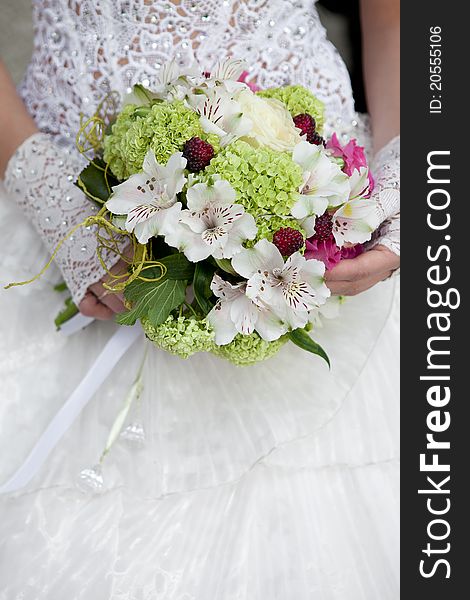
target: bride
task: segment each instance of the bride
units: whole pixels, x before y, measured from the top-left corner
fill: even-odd
[[[313,0],[35,0],[35,51],[18,96],[4,68],[0,67],[0,172],[6,180],[0,194],[0,228],[4,251],[0,260],[2,284],[33,277],[62,236],[91,212],[90,204],[72,183],[83,162],[73,147],[81,113],[90,114],[108,90],[126,93],[136,81],[151,87],[161,65],[172,57],[184,66],[197,60],[205,71],[226,55],[244,58],[250,66],[248,80],[263,88],[295,82],[307,86],[325,102],[328,131],[358,138],[368,151],[376,181],[376,195],[383,223],[366,252],[354,260],[345,260],[328,273],[328,284],[333,293],[350,296],[335,319],[323,319],[315,336],[332,358],[331,372],[323,362],[293,346],[285,346],[277,356],[255,367],[237,368],[207,353],[185,361],[147,346],[141,334],[26,486],[0,495],[0,600],[56,600],[85,598],[123,600],[398,600],[398,278],[389,276],[399,267],[398,160],[398,1],[362,0],[366,84],[371,121],[356,114],[347,69],[325,36]],[[34,284],[0,293],[3,324],[0,345],[0,486],[16,472],[61,406],[79,384],[117,328],[110,318],[123,307],[120,298],[103,293],[104,272],[96,258],[93,230],[81,230],[60,249],[55,266]],[[64,279],[83,315],[98,321],[68,337],[56,332],[52,321],[64,301],[53,285]],[[139,371],[142,390],[110,451],[102,456],[112,423],[123,406],[132,381]]]

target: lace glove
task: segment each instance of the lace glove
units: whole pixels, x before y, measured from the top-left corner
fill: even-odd
[[[376,236],[371,243],[371,247],[380,244],[385,246],[398,255],[400,254],[400,137],[398,136],[388,142],[375,156],[372,162],[371,169],[375,179],[375,188],[372,196],[377,202],[379,221],[381,225]]]
[[[50,254],[74,226],[82,222],[86,217],[95,214],[98,210],[73,183],[84,166],[82,157],[58,146],[50,135],[38,133],[28,138],[16,151],[9,161],[5,175],[5,184],[7,191],[13,195],[42,238]],[[97,243],[94,227],[84,227],[79,229],[63,243],[55,257],[55,261],[59,268],[77,306],[83,298],[89,286],[97,282],[106,274],[97,256]],[[108,267],[116,263],[119,257],[115,254],[104,251],[102,255]]]
[[[378,203],[379,217],[381,224],[367,248],[372,248],[379,244],[384,246],[397,255],[400,256],[400,137],[396,136],[377,153],[372,162],[371,170],[375,178],[375,188],[372,196]],[[394,273],[399,274],[399,269]]]

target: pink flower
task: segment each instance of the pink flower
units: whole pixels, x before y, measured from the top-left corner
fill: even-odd
[[[336,245],[334,237],[330,236],[327,240],[319,241],[313,237],[307,240],[306,241],[305,259],[316,259],[322,261],[328,271],[341,261],[341,249]]]
[[[327,240],[319,241],[314,237],[306,240],[306,244],[305,259],[316,259],[321,261],[325,264],[326,270],[330,270],[338,264],[341,260],[354,258],[363,252],[363,248],[362,244],[357,244],[353,246],[340,248],[337,246],[333,234]]]
[[[249,74],[249,72],[247,71],[243,71],[238,80],[238,81],[246,84],[251,90],[251,91],[255,93],[261,90],[261,88],[254,83],[247,82],[246,80]]]
[[[342,147],[335,132],[325,146],[331,152],[333,156],[341,158],[344,160],[343,172],[349,176],[351,176],[354,170],[360,170],[361,167],[368,167],[367,160],[365,155],[364,148],[358,145],[355,139],[350,140],[344,147]],[[370,194],[373,191],[375,183],[371,173],[369,170],[369,178]]]
[[[355,244],[357,245],[346,247],[347,246],[343,246],[341,249],[341,260],[346,259],[351,259],[355,258],[361,254],[363,253],[363,245],[361,244]]]

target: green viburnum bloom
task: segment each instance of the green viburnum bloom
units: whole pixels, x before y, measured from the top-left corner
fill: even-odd
[[[303,86],[297,85],[276,88],[271,88],[257,92],[261,97],[277,99],[284,103],[293,117],[300,114],[308,113],[315,119],[317,132],[321,134],[324,126],[324,103]]]
[[[256,221],[256,225],[258,229],[256,238],[254,240],[245,242],[245,247],[249,248],[254,246],[259,239],[266,239],[271,242],[272,242],[274,234],[281,228],[291,228],[301,232],[305,239],[306,235],[305,231],[294,218],[285,217],[285,218],[274,215],[272,216],[259,217]],[[301,249],[300,252],[303,253],[304,249]]]
[[[182,150],[185,142],[193,137],[198,137],[212,144],[217,152],[219,145],[218,136],[205,134],[200,124],[199,116],[196,112],[185,107],[182,101],[176,101],[171,103],[162,102],[156,103],[149,107],[138,107],[132,103],[124,106],[112,128],[111,133],[104,138],[104,160],[108,163],[113,174],[121,180],[126,179],[131,175],[141,171],[145,156],[149,148],[153,150],[158,163],[165,165],[172,154]]]
[[[231,343],[221,346],[214,346],[212,353],[220,357],[228,360],[238,366],[249,366],[270,358],[275,355],[288,340],[288,336],[285,335],[274,341],[265,341],[255,332],[249,335],[238,334]]]
[[[146,335],[156,346],[172,354],[185,359],[198,352],[208,352],[214,349],[214,333],[207,321],[198,319],[193,316],[187,316],[173,317],[171,314],[164,323],[155,327],[145,320],[141,322]]]
[[[237,202],[243,205],[246,210],[256,218],[261,215],[272,214],[283,216],[289,215],[298,198],[298,191],[303,182],[303,175],[301,167],[294,162],[290,153],[276,151],[266,147],[260,148],[254,148],[246,142],[239,140],[221,150],[212,160],[210,164],[204,171],[204,176],[218,175],[229,182],[237,193]]]

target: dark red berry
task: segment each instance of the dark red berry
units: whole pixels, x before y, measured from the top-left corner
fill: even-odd
[[[273,242],[279,250],[282,255],[286,257],[296,252],[302,248],[304,244],[304,238],[301,232],[292,228],[288,227],[279,229],[273,236]]]
[[[197,172],[202,170],[207,167],[214,156],[214,150],[211,144],[197,137],[193,137],[185,143],[183,150],[183,155],[187,160],[187,169],[192,172]]]
[[[313,143],[312,141],[315,135],[316,129],[316,123],[314,118],[308,113],[303,113],[305,114],[300,114],[292,118],[296,127],[300,129],[302,135],[306,135],[306,138],[309,143]]]
[[[307,140],[311,143],[317,145],[324,145],[325,147],[325,141],[323,137],[317,133],[314,133],[310,140]]]
[[[319,241],[325,241],[331,236],[333,228],[333,220],[332,215],[328,213],[324,213],[324,214],[316,218],[315,225],[315,239]]]

